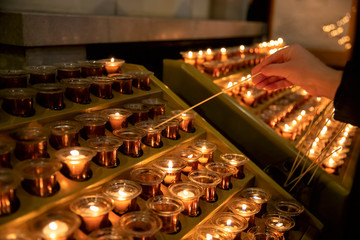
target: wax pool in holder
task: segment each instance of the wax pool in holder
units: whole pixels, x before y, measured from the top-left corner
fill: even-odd
[[[190,111],[183,113],[177,118],[180,120],[180,124],[179,125],[180,129],[186,132],[191,133],[195,132],[195,127],[194,125],[196,113],[193,111]],[[177,115],[184,111],[185,110],[174,110],[170,112],[174,115]]]
[[[241,240],[241,232],[245,230],[248,226],[248,222],[247,221],[244,217],[234,214],[230,212],[222,212],[224,213],[216,214],[213,219],[213,223],[217,226],[228,232],[232,234],[234,240]]]
[[[213,154],[217,147],[215,143],[202,139],[204,140],[198,140],[194,142],[191,146],[193,148],[201,152],[202,154],[203,155],[199,158],[199,162],[202,164],[205,164],[213,161]]]
[[[165,158],[160,158],[152,162],[153,163],[153,167],[161,170],[166,173],[165,177],[163,181],[164,185],[169,186],[167,185],[181,181],[181,173],[182,169],[186,167],[187,163],[183,160],[179,158],[175,157],[163,157]]]
[[[96,113],[86,113],[78,115],[74,119],[79,122],[83,125],[83,127],[80,131],[81,135],[84,139],[94,138],[96,137],[105,136],[106,124],[109,119],[109,117],[105,115]]]
[[[212,171],[204,170],[195,170],[197,171],[193,171],[188,174],[189,180],[199,185],[204,189],[204,194],[200,197],[203,199],[208,202],[213,202],[217,201],[216,187],[221,181],[221,177],[216,173]]]
[[[147,134],[141,139],[144,144],[153,148],[159,148],[163,146],[163,143],[161,139],[161,133],[165,126],[160,126],[156,128],[155,128],[158,124],[158,122],[150,120],[146,121],[137,122],[134,127],[142,130]]]
[[[254,226],[255,222],[255,216],[260,210],[261,206],[256,203],[253,201],[246,198],[235,198],[235,199],[231,201],[228,205],[229,209],[235,214],[237,214],[247,219],[248,221],[248,226],[250,227]]]
[[[52,110],[60,110],[65,108],[64,97],[64,91],[65,91],[63,86],[57,83],[41,83],[39,84],[34,84],[32,87],[37,91],[36,98],[36,102],[40,105],[46,108],[48,108]]]
[[[101,136],[103,137],[92,138],[87,140],[87,143],[90,148],[94,149],[97,153],[93,159],[94,162],[101,166],[109,168],[117,167],[118,166],[120,162],[118,158],[117,157],[117,150],[123,142],[118,138],[109,136]]]
[[[261,240],[265,239],[270,240],[278,240],[282,239],[279,235],[279,233],[275,230],[266,226],[254,226],[250,228],[249,228],[247,232],[247,236],[249,240]]]
[[[105,77],[99,76],[90,76],[92,77],[87,77],[91,82],[91,88],[90,86],[91,93],[100,98],[106,99],[110,99],[113,98],[112,89],[112,85],[114,81],[112,78]]]
[[[137,158],[142,156],[143,152],[141,148],[141,140],[146,134],[144,130],[138,129],[134,127],[129,128],[119,129],[117,129],[113,131],[113,135],[120,138],[123,142],[119,149],[124,154],[131,157]]]
[[[270,193],[265,190],[265,189],[254,187],[244,188],[240,193],[240,197],[249,199],[253,201],[261,206],[261,208],[258,214],[256,214],[260,216],[262,215],[266,212],[267,208],[267,203],[270,199],[271,197]]]
[[[0,216],[3,216],[8,215],[14,212],[19,208],[20,204],[18,197],[17,199],[16,189],[20,183],[21,179],[21,178],[14,170],[5,168],[0,170]]]
[[[162,136],[164,136],[164,137],[172,140],[176,140],[180,138],[179,128],[180,120],[179,120],[175,118],[161,125],[166,127],[162,130]],[[154,120],[158,122],[159,124],[173,117],[168,115],[163,115],[161,116],[157,116]]]
[[[49,142],[52,147],[58,150],[59,149],[67,147],[71,147],[78,146],[79,144],[78,139],[79,135],[79,131],[82,129],[82,125],[79,122],[75,121],[67,120],[63,120],[65,121],[57,121],[49,124],[46,126],[50,129],[50,133]]]
[[[94,60],[86,60],[82,61],[78,61],[79,64],[81,68],[81,76],[85,78],[91,76],[100,76],[104,73],[103,72],[104,63]]]
[[[122,66],[125,62],[125,60],[113,58],[108,58],[110,59],[102,59],[97,61],[103,63],[104,63],[104,67],[107,74],[111,74],[121,72],[121,68]]]
[[[205,164],[205,167],[207,170],[216,172],[222,179],[218,186],[219,188],[224,190],[228,190],[232,188],[231,179],[232,175],[236,172],[236,168],[229,164],[220,162],[213,162]]]
[[[16,69],[9,69],[5,70],[0,70],[0,89],[5,88],[26,88],[27,86],[27,81],[28,75],[24,70]]]
[[[11,154],[14,148],[14,143],[5,138],[0,138],[0,169],[5,168],[11,168]]]
[[[154,75],[154,73],[150,71],[144,70],[132,70],[134,71],[130,71],[126,72],[126,73],[134,76],[133,83],[132,81],[133,86],[142,90],[150,90],[150,77]]]
[[[107,76],[110,77],[114,80],[113,87],[114,90],[123,94],[132,94],[133,92],[132,87],[132,83],[134,76],[133,76],[129,74],[111,74]]]
[[[141,197],[146,200],[157,195],[162,195],[162,193],[160,189],[161,183],[165,177],[165,173],[162,171],[158,169],[146,167],[142,167],[144,168],[139,168],[133,169],[130,173],[131,179],[140,184],[142,188]]]
[[[123,105],[123,109],[124,108],[132,112],[132,114],[128,119],[129,122],[134,125],[135,123],[148,120],[148,115],[150,108],[144,104],[140,103],[131,103]]]
[[[304,210],[304,206],[298,202],[294,200],[277,200],[279,201],[275,201],[274,206],[277,212],[278,212],[283,215],[292,217],[295,221],[295,225],[294,229],[297,228],[295,227],[300,225],[298,223],[297,225],[298,217]]]
[[[44,197],[48,197],[53,195],[59,191],[60,187],[56,176],[61,167],[61,163],[50,159],[42,158],[37,158],[39,159],[34,159],[23,161],[19,163],[15,166],[15,170],[19,172],[23,178],[22,183],[23,188],[29,193],[36,196]]]
[[[189,172],[194,171],[198,169],[198,163],[199,163],[198,159],[202,156],[201,152],[198,151],[192,148],[185,148],[176,153],[176,157],[177,156],[187,162],[187,166],[186,167],[182,169],[182,172],[187,175]]]
[[[289,216],[284,215],[279,213],[266,213],[268,214],[264,214],[262,217],[265,221],[265,226],[272,228],[278,232],[280,233],[280,235],[284,236],[285,232],[289,231],[290,229],[294,227],[295,223],[295,221]]]
[[[165,108],[167,101],[160,98],[150,98],[142,100],[142,103],[149,107],[150,108],[149,113],[149,117],[153,119],[158,116],[164,115],[165,113]]]
[[[233,239],[232,236],[232,234],[213,224],[203,224],[196,228],[194,235],[193,233],[193,239],[202,240],[229,240]]]
[[[29,74],[29,83],[33,85],[33,84],[42,83],[54,83],[56,79],[55,77],[56,73],[56,67],[54,66],[47,65],[43,65],[41,66],[26,66],[25,69]]]
[[[106,109],[99,112],[102,114],[104,114],[108,116],[109,117],[109,121],[108,122],[112,130],[124,128],[126,128],[128,127],[128,123],[127,118],[132,115],[132,112],[128,110],[120,108],[112,108],[110,109]]]
[[[67,63],[61,63],[55,64],[55,65],[57,69],[57,79],[60,80],[66,78],[80,78],[81,76],[81,69],[79,64],[74,62],[69,62]]]
[[[221,154],[220,156],[222,160],[223,161],[232,165],[235,167],[236,167],[237,171],[233,175],[235,178],[242,179],[245,177],[244,170],[244,165],[249,159],[245,156],[241,154],[231,153],[224,153],[226,154]]]
[[[12,115],[22,117],[29,117],[35,114],[34,103],[34,99],[36,95],[36,91],[34,89],[26,88],[8,88],[6,89],[2,89],[0,92],[0,98],[1,96],[3,100],[2,102],[2,106],[3,110]]]
[[[85,195],[78,198],[71,202],[70,206],[70,210],[76,214],[81,217],[82,221],[81,227],[80,227],[83,232],[87,234],[93,231],[98,229],[112,226],[108,216],[114,207],[112,200],[107,197],[103,195],[97,194],[89,195]]]

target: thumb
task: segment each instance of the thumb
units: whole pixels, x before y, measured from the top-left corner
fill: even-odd
[[[273,76],[275,76],[283,78],[287,78],[289,75],[289,64],[287,63],[275,63],[263,67],[261,70],[262,74],[268,77]]]

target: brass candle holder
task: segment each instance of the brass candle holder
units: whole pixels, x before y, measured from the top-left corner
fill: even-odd
[[[222,160],[223,161],[227,163],[232,165],[232,166],[236,167],[237,171],[233,175],[235,178],[242,179],[245,177],[244,168],[245,163],[249,161],[249,160],[245,155],[233,153],[224,153],[226,154],[221,154],[220,156]]]
[[[66,87],[65,91],[65,95],[70,101],[81,104],[88,104],[91,102],[90,91],[91,82],[89,79],[77,78],[66,78],[61,80],[61,83]]]
[[[179,126],[182,131],[186,132],[191,133],[195,132],[195,121],[196,113],[192,111],[190,111],[180,115],[178,118],[180,121],[180,122]],[[170,112],[174,115],[177,115],[183,111],[184,110],[174,110]]]
[[[67,120],[63,120],[65,121],[58,121],[51,123],[46,126],[50,129],[50,133],[49,142],[52,147],[58,150],[59,149],[67,147],[72,147],[80,145],[78,141],[79,137],[79,132],[82,128],[83,127],[79,122],[75,121]]]
[[[100,113],[107,115],[109,118],[108,122],[111,130],[114,130],[128,127],[128,120],[127,122],[128,117],[132,115],[132,112],[128,110],[120,108],[109,108],[111,109],[106,109],[101,111]]]
[[[201,152],[198,151],[192,148],[185,148],[181,150],[175,155],[187,162],[187,166],[181,170],[186,175],[192,171],[194,171],[198,169],[198,165],[199,163],[198,159],[202,156]]]
[[[122,153],[128,156],[136,158],[140,157],[143,155],[143,151],[141,147],[141,140],[146,134],[143,130],[132,127],[133,128],[118,129],[113,131],[113,135],[120,138],[123,142],[119,149]]]
[[[80,131],[81,136],[85,139],[93,138],[103,136],[105,136],[106,126],[107,121],[109,120],[108,116],[96,113],[86,113],[75,116],[75,120],[79,122],[83,125],[83,127]]]
[[[198,151],[202,153],[202,155],[199,159],[199,162],[204,165],[209,162],[212,162],[213,160],[213,154],[217,147],[215,143],[202,139],[203,140],[198,140],[194,142],[191,146],[193,148]]]
[[[120,163],[120,162],[117,156],[117,151],[120,146],[121,146],[122,142],[119,138],[108,136],[103,136],[101,137],[100,137],[89,139],[87,141],[88,146],[93,149],[96,150],[97,153],[93,159],[94,162],[100,166],[104,167],[111,168],[117,167]]]

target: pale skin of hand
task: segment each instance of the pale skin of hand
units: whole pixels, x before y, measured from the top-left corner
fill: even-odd
[[[280,50],[269,56],[263,61],[252,69],[252,75],[261,72],[261,74],[253,78],[253,82],[257,88],[264,88],[268,90],[273,90],[294,85],[301,87],[314,96],[325,97],[330,99],[334,99],[336,91],[340,84],[343,72],[330,68],[309,52],[298,44],[295,44]]]

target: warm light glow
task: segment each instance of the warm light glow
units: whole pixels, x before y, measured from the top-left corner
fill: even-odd
[[[255,195],[256,196],[252,196],[252,198],[257,200],[261,200],[261,198]]]
[[[247,209],[247,205],[246,204],[242,204],[242,211],[246,211]]]
[[[117,116],[120,116],[120,113],[117,112],[113,115]]]
[[[284,125],[285,130],[290,130],[292,128],[287,124]]]
[[[93,205],[89,207],[90,210],[94,212],[98,212],[99,211],[99,207]]]
[[[232,221],[230,220],[232,219],[228,219],[226,223],[227,226],[231,226]]]
[[[278,38],[277,40],[279,44],[283,44],[284,43],[283,38],[279,37],[281,38]]]
[[[294,127],[297,123],[297,121],[295,120],[294,121],[293,119],[292,124]]]
[[[302,116],[305,116],[306,112],[305,110],[302,110],[301,113]]]
[[[188,196],[189,194],[190,193],[186,190],[183,191],[184,196]]]
[[[173,162],[170,160],[168,164],[168,168],[171,168],[169,169],[173,168]]]
[[[201,150],[203,151],[207,151],[207,150],[206,146],[202,146]]]
[[[317,136],[315,139],[315,142],[319,142],[320,140]]]
[[[79,156],[79,151],[75,150],[71,150],[70,152],[71,156]]]
[[[114,58],[111,58],[111,62],[114,62]]]
[[[302,114],[298,115],[297,119],[299,122],[302,118],[302,115],[300,115]]]
[[[57,230],[58,226],[56,223],[57,222],[53,222],[49,223],[49,228],[52,230]]]
[[[226,88],[229,88],[233,86],[233,83],[231,82],[229,82]]]
[[[199,49],[198,54],[201,58],[203,56],[203,52],[204,51],[200,50]]]
[[[246,95],[247,97],[251,97],[252,94],[251,91],[247,91]]]
[[[221,48],[220,50],[222,54],[226,54],[226,48]]]
[[[315,152],[315,150],[314,149],[310,149],[310,154],[314,154]]]
[[[239,47],[241,52],[243,52],[245,50],[245,46],[243,45],[242,45]]]
[[[206,52],[208,55],[212,54],[212,51],[209,47],[206,51]]]
[[[345,143],[346,139],[345,137],[342,137],[339,141],[338,143],[342,145],[343,144]]]
[[[121,188],[118,192],[119,196],[124,197],[128,196],[127,195]]]
[[[270,49],[269,52],[269,54],[273,54],[279,50],[275,48],[274,49]]]
[[[192,158],[193,156],[193,154],[191,154],[186,157],[188,158]]]
[[[322,130],[321,129],[321,134],[324,135],[327,131],[327,126],[324,126]]]
[[[283,223],[279,222],[275,224],[277,225],[276,226],[278,227],[282,227],[283,225]]]
[[[328,161],[329,166],[330,165],[334,165],[335,163],[335,162],[331,157]]]
[[[188,52],[188,57],[191,58],[193,57],[193,52],[191,51]]]
[[[206,240],[212,240],[213,238],[211,234],[206,234]]]

